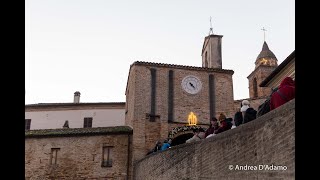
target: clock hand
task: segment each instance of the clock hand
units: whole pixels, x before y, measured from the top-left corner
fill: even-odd
[[[194,88],[195,89],[194,85],[190,82],[189,81],[190,86]]]

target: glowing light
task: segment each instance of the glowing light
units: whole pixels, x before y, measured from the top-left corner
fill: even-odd
[[[197,123],[197,119],[196,115],[192,112],[190,112],[188,116],[188,121],[189,125],[196,125]]]
[[[261,64],[262,64],[266,65],[268,61],[267,59],[263,58],[262,58],[261,62],[260,60]]]

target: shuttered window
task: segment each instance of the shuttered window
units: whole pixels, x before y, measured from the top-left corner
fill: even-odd
[[[92,117],[85,117],[84,120],[84,126],[82,127],[87,128],[91,128],[92,126]]]
[[[102,162],[101,166],[104,167],[112,167],[112,151],[113,147],[111,146],[103,146]]]

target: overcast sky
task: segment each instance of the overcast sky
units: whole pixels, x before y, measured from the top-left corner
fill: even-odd
[[[248,81],[247,77],[254,69],[255,60],[262,49],[264,38],[262,28],[267,29],[265,39],[270,49],[276,56],[279,64],[295,49],[295,0],[220,0],[162,0],[158,1],[140,0],[26,0],[25,42],[25,87],[26,91],[25,104],[73,102],[74,91],[80,91],[81,95],[80,102],[125,102],[125,91],[130,65],[135,61],[143,61],[202,67],[201,52],[204,39],[208,34],[210,27],[210,15],[212,19],[213,34],[223,35],[222,42],[222,68],[233,70],[234,99],[249,98]]]

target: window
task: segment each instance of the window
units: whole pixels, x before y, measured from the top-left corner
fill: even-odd
[[[84,128],[91,128],[92,126],[92,117],[88,117],[84,118]]]
[[[103,146],[102,162],[101,167],[112,167],[112,148],[114,147],[110,146]]]
[[[57,160],[58,152],[60,149],[61,148],[51,148],[50,163],[52,165],[56,165],[57,164]]]
[[[31,123],[31,119],[25,119],[25,130],[30,130]]]

